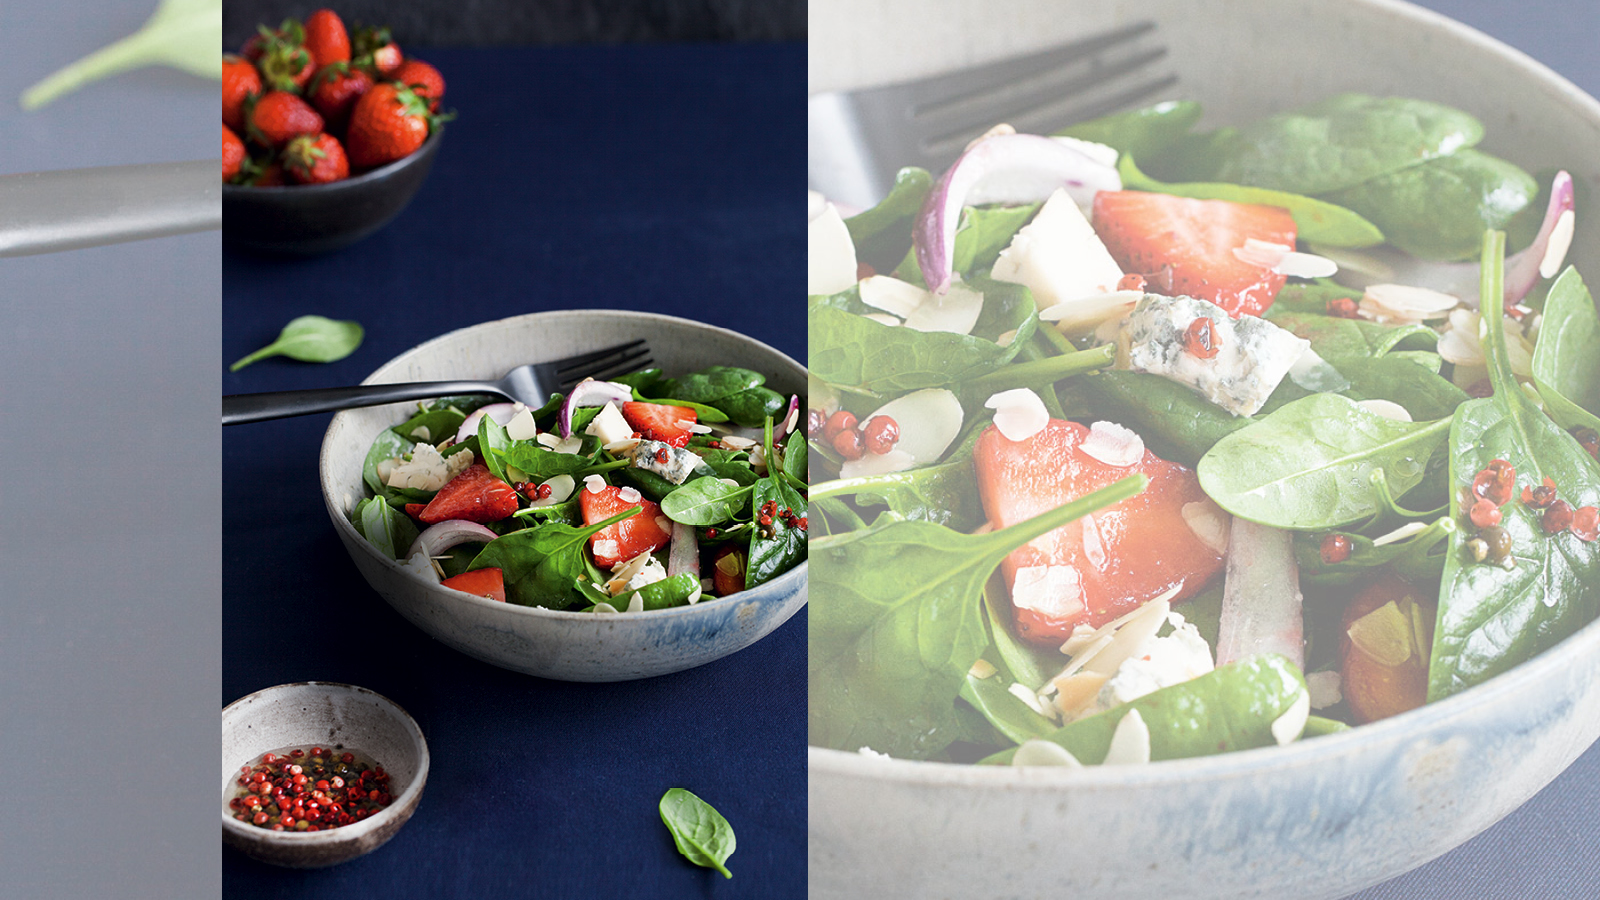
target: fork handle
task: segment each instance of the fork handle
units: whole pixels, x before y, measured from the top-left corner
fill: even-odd
[[[218,229],[222,226],[221,195],[214,160],[121,166],[0,176],[0,208],[7,212],[0,220],[0,257],[22,256]]]
[[[231,425],[410,400],[417,400],[464,394],[491,394],[511,398],[495,387],[479,381],[442,381],[368,385],[333,388],[227,395],[222,398],[222,425]]]

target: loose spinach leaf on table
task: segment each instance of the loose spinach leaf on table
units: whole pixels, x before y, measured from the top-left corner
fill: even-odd
[[[1423,259],[1452,260],[1469,258],[1477,251],[1484,229],[1503,229],[1513,218],[1532,203],[1539,190],[1534,178],[1512,163],[1471,149],[1463,149],[1447,156],[1364,181],[1344,190],[1325,195],[1324,199],[1360,213],[1381,228],[1389,243],[1412,255]]]
[[[21,106],[27,110],[36,109],[67,93],[99,79],[149,65],[168,65],[202,77],[220,78],[221,54],[218,43],[222,20],[222,0],[163,0],[152,15],[138,31],[60,69],[26,90],[21,97]]]
[[[1201,105],[1193,101],[1164,101],[1150,106],[1109,115],[1067,126],[1053,134],[1106,144],[1123,154],[1143,158],[1152,157],[1171,148],[1185,138],[1202,115]]]
[[[370,497],[360,502],[352,513],[352,521],[358,531],[364,538],[381,552],[394,559],[403,559],[406,551],[418,535],[418,529],[411,519],[391,506],[380,497]]]
[[[1309,530],[1336,528],[1366,519],[1379,511],[1379,500],[1369,474],[1379,467],[1387,473],[1391,490],[1401,495],[1422,480],[1435,454],[1444,452],[1450,428],[1449,418],[1431,422],[1400,422],[1373,413],[1349,399],[1335,394],[1316,394],[1287,405],[1259,421],[1218,441],[1198,464],[1196,474],[1208,496],[1231,514],[1278,529]]]
[[[904,520],[885,513],[868,529],[816,539],[815,551],[822,561],[811,575],[808,728],[812,744],[854,751],[864,746],[904,758],[925,758],[941,751],[954,737],[957,698],[971,666],[988,644],[981,597],[985,582],[1010,552],[1032,539],[1105,506],[1123,501],[1142,491],[1149,480],[1134,475],[1080,499],[1013,526],[985,534],[962,534],[928,522]]]
[[[336,321],[321,316],[307,315],[291,320],[282,330],[274,342],[241,358],[230,366],[230,371],[236,371],[258,360],[282,354],[298,361],[326,363],[344,359],[358,348],[363,338],[363,327],[355,321]]]
[[[729,485],[719,477],[705,476],[690,481],[665,496],[661,503],[661,510],[671,521],[702,527],[720,524],[731,519],[748,504],[747,498],[755,486]]]
[[[733,877],[724,863],[736,850],[736,839],[731,826],[723,816],[698,796],[682,788],[671,788],[663,796],[659,805],[659,812],[680,853],[694,865],[715,869],[728,878]]]
[[[1215,180],[1272,188],[1312,196],[1334,192],[1478,144],[1484,133],[1480,122],[1465,112],[1423,100],[1346,93],[1239,127],[1223,145],[1223,159]]]
[[[1032,335],[1037,323],[1033,301],[1026,288],[983,280],[968,285],[984,294],[984,310],[971,336],[884,326],[848,310],[850,302],[860,305],[854,287],[837,296],[808,298],[809,363],[812,374],[836,386],[887,394],[958,384],[1009,363]],[[1014,330],[1017,334],[1004,346],[995,342],[1000,334]]]
[[[1378,227],[1354,211],[1329,201],[1271,189],[1217,182],[1168,183],[1157,181],[1140,171],[1133,155],[1124,153],[1117,163],[1124,189],[1148,191],[1195,199],[1213,199],[1239,203],[1275,206],[1287,210],[1295,222],[1298,239],[1336,247],[1368,247],[1384,243],[1384,234]]]
[[[1464,545],[1475,535],[1462,507],[1459,489],[1450,491],[1451,513],[1462,526],[1452,537],[1445,563],[1429,675],[1428,701],[1441,699],[1484,681],[1540,653],[1594,620],[1600,612],[1600,542],[1585,542],[1569,532],[1545,534],[1539,512],[1514,499],[1503,506],[1500,526],[1511,536],[1513,568],[1474,560]],[[1600,464],[1542,411],[1522,389],[1511,370],[1505,336],[1503,309],[1504,234],[1490,231],[1484,238],[1480,295],[1483,299],[1484,341],[1494,396],[1465,402],[1456,413],[1451,435],[1451,485],[1465,488],[1493,459],[1505,459],[1515,467],[1518,485],[1538,484],[1547,476],[1557,485],[1560,497],[1576,508],[1600,503]]]
[[[1583,427],[1600,430],[1600,318],[1593,298],[1576,270],[1569,266],[1551,287],[1545,302],[1544,315],[1533,357],[1533,375],[1547,412],[1561,426],[1568,429]]]
[[[1301,672],[1289,659],[1272,653],[1247,657],[1180,684],[1164,688],[1104,712],[1067,724],[1043,737],[1068,750],[1077,759],[1088,766],[1103,762],[1118,724],[1130,711],[1137,710],[1149,731],[1150,760],[1197,757],[1276,744],[1271,727],[1307,689]],[[982,760],[984,764],[1009,764],[1016,751],[1012,748]]]
[[[582,528],[552,522],[505,535],[487,544],[470,565],[471,570],[494,567],[502,568],[508,601],[527,606],[541,606],[553,609],[566,609],[584,601],[573,585],[579,578],[588,574],[585,546],[592,535],[613,524],[641,512],[638,506],[610,518]]]

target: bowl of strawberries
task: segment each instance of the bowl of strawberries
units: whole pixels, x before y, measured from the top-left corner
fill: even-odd
[[[222,86],[222,175],[224,183],[225,239],[233,246],[267,252],[314,254],[342,248],[378,231],[402,211],[426,179],[443,138],[443,123],[452,116],[439,110],[446,84],[437,69],[422,60],[405,57],[386,28],[360,27],[351,32],[335,11],[320,8],[302,20],[288,19],[275,29],[264,26],[235,54],[224,54]]]

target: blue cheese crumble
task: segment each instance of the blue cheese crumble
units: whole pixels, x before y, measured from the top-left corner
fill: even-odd
[[[1261,318],[1246,315],[1233,320],[1220,307],[1203,300],[1187,297],[1166,297],[1147,294],[1136,306],[1126,322],[1124,337],[1128,343],[1127,359],[1130,370],[1159,375],[1194,390],[1235,416],[1250,416],[1259,411],[1284,377],[1309,348],[1311,343]],[[1212,319],[1219,353],[1210,359],[1202,359],[1185,350],[1184,332],[1200,316]]]
[[[652,440],[641,440],[633,452],[633,466],[658,475],[675,484],[681,485],[699,468],[704,465],[702,458],[688,450],[674,447],[666,443]],[[661,451],[665,451],[665,462],[661,461]]]

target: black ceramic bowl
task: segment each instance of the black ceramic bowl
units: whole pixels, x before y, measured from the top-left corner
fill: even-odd
[[[443,128],[436,128],[422,146],[410,156],[353,178],[329,184],[270,187],[223,186],[224,238],[230,246],[259,251],[310,255],[339,249],[369,236],[387,224],[403,210],[426,179],[442,141]]]

